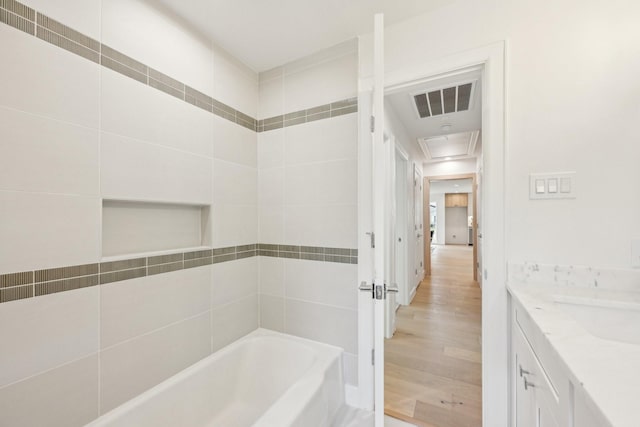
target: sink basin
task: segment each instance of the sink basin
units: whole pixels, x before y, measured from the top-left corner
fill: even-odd
[[[618,301],[560,295],[555,295],[553,299],[556,306],[593,335],[603,339],[640,345],[640,304],[633,302]]]

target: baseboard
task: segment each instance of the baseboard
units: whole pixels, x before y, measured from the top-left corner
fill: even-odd
[[[409,304],[407,305],[410,305],[412,301],[416,294],[418,286],[415,286],[411,291],[409,297]]]

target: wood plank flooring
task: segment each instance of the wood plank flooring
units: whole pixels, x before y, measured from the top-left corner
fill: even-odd
[[[472,247],[464,246],[440,245],[432,253],[432,275],[421,282],[411,306],[401,306],[397,312],[396,332],[393,338],[385,341],[385,413],[422,427],[478,427],[482,425],[481,374],[481,294],[479,286],[473,279],[472,266],[473,262]]]

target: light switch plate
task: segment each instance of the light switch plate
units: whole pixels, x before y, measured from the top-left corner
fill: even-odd
[[[640,239],[633,239],[632,242],[631,255],[632,259],[631,260],[631,264],[633,268],[640,268]]]
[[[555,173],[534,173],[530,174],[530,191],[529,198],[532,200],[547,199],[575,199],[576,181],[576,172],[557,172]],[[539,192],[541,180],[544,184],[544,192]]]

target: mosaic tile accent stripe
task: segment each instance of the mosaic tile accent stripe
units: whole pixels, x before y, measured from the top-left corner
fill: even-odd
[[[272,244],[250,244],[244,245],[159,255],[80,265],[4,274],[0,274],[0,302],[5,302],[77,289],[181,270],[258,256],[264,256],[352,264],[357,264],[358,258],[357,249]]]
[[[100,42],[85,35],[43,14],[38,13],[37,18],[37,23],[39,27],[43,27],[62,36],[95,52],[100,52]]]
[[[42,27],[38,26],[37,29],[37,37],[45,41],[82,57],[96,63],[99,63],[100,57],[99,53],[67,39],[57,34]]]
[[[318,247],[269,244],[258,244],[258,255],[263,256],[319,261],[324,262],[333,262],[351,264],[358,264],[358,249]]]
[[[35,296],[45,295],[60,292],[68,291],[98,285],[99,279],[98,274],[94,275],[48,282],[40,283],[35,283]]]
[[[27,272],[23,272],[6,274],[0,276],[0,288],[11,287],[20,285],[29,284],[33,283],[34,277],[32,270]]]
[[[35,23],[23,18],[4,9],[0,9],[0,22],[4,23],[19,30],[31,35],[35,35]]]
[[[22,299],[29,298],[33,297],[33,285],[28,285],[26,286],[21,286],[12,288],[4,289],[0,289],[0,303],[2,303]]]
[[[142,267],[147,267],[146,258],[134,258],[132,259],[128,259],[116,261],[108,262],[104,262],[100,263],[100,273],[116,271]]]
[[[99,265],[96,263],[90,264],[66,267],[48,269],[35,271],[35,275],[34,282],[37,283],[82,276],[86,276],[100,273],[99,272]]]
[[[351,98],[342,100],[304,110],[302,110],[268,118],[258,121],[257,132],[263,132],[320,120],[357,112],[357,98]]]
[[[45,41],[151,87],[253,131],[262,132],[357,112],[357,98],[351,98],[262,120],[257,120],[201,92],[114,49],[14,0],[0,0],[0,22],[37,37]]]
[[[100,274],[100,285],[104,284],[131,279],[143,277],[147,275],[147,271],[146,266],[142,268],[137,268],[128,270],[124,270]]]
[[[148,266],[178,262],[182,262],[184,258],[184,253],[175,253],[177,254],[164,255],[149,257],[147,258],[147,262]]]
[[[147,275],[153,275],[171,272],[184,269],[183,261],[178,262],[174,262],[172,263],[148,266],[147,271]]]
[[[35,22],[35,10],[29,7],[14,0],[0,0],[0,8],[5,9],[30,21]]]
[[[148,73],[148,67],[132,58],[117,51],[107,45],[103,44],[101,46],[101,54],[113,60],[146,76]]]

